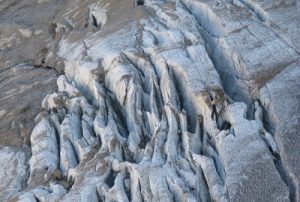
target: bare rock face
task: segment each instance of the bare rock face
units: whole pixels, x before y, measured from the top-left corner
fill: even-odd
[[[1,50],[0,83],[1,89],[0,108],[0,170],[6,178],[0,185],[0,199],[4,201],[215,201],[300,201],[299,129],[300,117],[300,80],[300,21],[299,0],[267,0],[183,0],[179,1],[133,0],[111,1],[81,0],[69,1],[25,0],[21,1],[0,1]]]

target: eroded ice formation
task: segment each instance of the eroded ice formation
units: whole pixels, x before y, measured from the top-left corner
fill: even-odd
[[[297,130],[299,123],[299,53],[299,13],[295,1],[266,1],[246,0],[228,1],[206,0],[159,1],[151,0],[132,2],[126,0],[117,3],[105,1],[98,4],[93,1],[86,1],[88,24],[82,29],[80,9],[73,6],[66,7],[64,14],[56,19],[58,40],[56,56],[64,63],[64,74],[57,78],[58,91],[47,95],[42,102],[44,110],[37,118],[38,122],[30,136],[31,154],[29,162],[29,176],[26,189],[13,197],[17,201],[223,201],[299,201],[299,163]],[[290,97],[288,107],[283,104],[285,98]],[[282,22],[288,14],[288,23]],[[294,90],[283,92],[287,87]],[[297,28],[293,28],[289,23],[294,23]],[[292,112],[292,105],[298,109]],[[20,190],[11,190],[14,194]],[[290,143],[295,138],[296,143]],[[89,29],[89,25],[96,27]]]

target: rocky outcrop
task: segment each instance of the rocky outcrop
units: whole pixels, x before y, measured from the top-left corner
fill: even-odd
[[[20,188],[6,192],[1,192],[0,196],[15,201],[299,201],[299,175],[298,154],[299,96],[299,33],[298,19],[300,18],[296,1],[258,1],[254,0],[220,1],[193,0],[171,1],[105,1],[62,1],[61,5],[42,0],[34,6],[51,8],[52,21],[49,42],[46,33],[40,41],[47,44],[47,50],[42,53],[38,70],[58,72],[62,74],[57,79],[57,90],[47,94],[40,102],[43,110],[35,119],[36,123],[30,137],[31,153],[28,157],[28,176],[19,174],[19,180],[14,181]],[[19,34],[31,40],[37,40],[33,31],[23,30]],[[8,9],[3,16],[10,15],[20,4],[12,5],[4,4]],[[3,59],[7,61],[10,56],[7,52]],[[23,165],[27,160],[21,161],[16,154],[19,163]],[[34,62],[26,65],[38,67]],[[18,172],[26,169],[26,163]],[[11,52],[11,58],[18,52]],[[22,55],[29,58],[33,56]]]

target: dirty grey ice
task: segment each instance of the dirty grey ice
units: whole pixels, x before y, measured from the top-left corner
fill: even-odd
[[[156,201],[277,202],[300,202],[300,0],[293,0],[0,0],[0,201],[40,202],[69,201],[91,202],[96,201]]]

